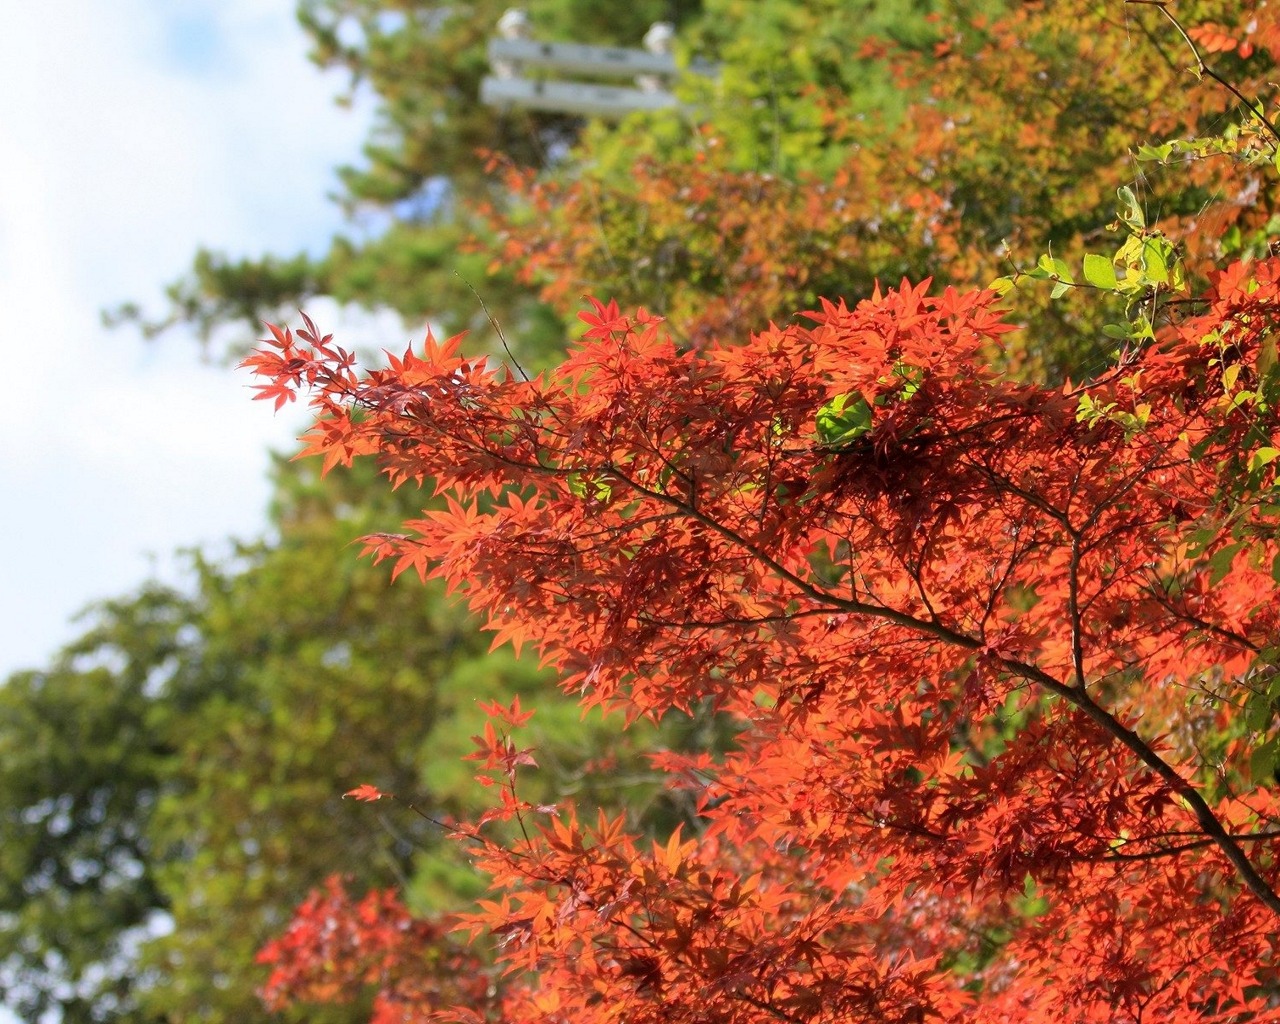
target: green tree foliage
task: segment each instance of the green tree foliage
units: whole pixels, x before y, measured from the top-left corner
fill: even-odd
[[[831,132],[831,111],[837,106],[869,132],[897,124],[911,94],[894,83],[887,65],[860,51],[873,40],[895,43],[912,50],[931,45],[937,37],[927,18],[936,6],[933,0],[807,0],[706,0],[704,15],[691,25],[683,44],[687,50],[721,65],[721,73],[714,85],[690,76],[683,89],[695,105],[697,120],[712,126],[731,152],[732,170],[765,172],[792,178],[807,171],[829,176],[846,160],[852,139],[838,137]]]
[[[384,0],[302,0],[298,14],[314,44],[313,57],[320,66],[346,70],[354,83],[368,83],[378,98],[377,122],[365,150],[366,166],[342,169],[346,202],[386,205],[416,198],[427,183],[444,177],[454,193],[466,196],[489,193],[493,183],[476,157],[477,151],[501,151],[522,166],[544,166],[555,147],[575,141],[583,120],[564,114],[522,111],[500,111],[478,104],[480,81],[489,71],[486,48],[501,14],[510,6],[508,0],[472,0],[464,4],[423,2],[389,3]],[[683,21],[700,10],[701,0],[636,0],[625,5],[602,4],[595,0],[534,0],[523,5],[539,39],[636,46],[651,23],[658,20]]]
[[[174,753],[165,731],[156,727],[157,701],[151,683],[153,673],[179,653],[178,633],[191,612],[186,601],[172,591],[150,587],[133,598],[102,605],[91,628],[46,670],[16,674],[0,690],[0,971],[3,1001],[30,1022],[57,1008],[65,1024],[84,1024],[110,1015],[144,1022],[152,1018],[137,1012],[133,951],[167,906],[151,866],[155,851],[148,829],[160,791],[164,765]]]

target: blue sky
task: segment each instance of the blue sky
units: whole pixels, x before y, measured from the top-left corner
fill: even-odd
[[[366,107],[338,108],[332,100],[346,83],[310,66],[289,0],[50,0],[8,7],[0,45],[0,349],[8,379],[0,420],[0,675],[44,663],[59,645],[77,635],[70,616],[95,599],[128,593],[150,575],[180,579],[176,549],[259,535],[265,527],[268,449],[286,447],[303,424],[297,415],[274,417],[265,403],[251,403],[244,375],[201,361],[196,341],[178,332],[148,344],[129,329],[106,331],[98,312],[128,299],[159,310],[162,286],[180,275],[199,244],[238,255],[318,249],[342,221],[326,195],[335,188],[334,166],[357,157],[370,114]],[[371,324],[354,317],[346,342],[400,347],[407,337],[392,319]],[[343,324],[341,313],[321,303],[311,309],[329,329]]]

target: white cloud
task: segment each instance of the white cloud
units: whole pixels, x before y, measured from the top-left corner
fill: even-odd
[[[155,567],[168,574],[172,550],[263,530],[268,446],[285,447],[302,422],[298,416],[274,418],[264,404],[251,404],[244,377],[200,362],[195,341],[175,335],[149,346],[128,331],[103,331],[98,310],[132,298],[158,309],[162,284],[179,276],[199,244],[237,254],[316,248],[340,223],[325,194],[334,188],[333,166],[357,156],[368,113],[336,109],[331,98],[345,83],[321,76],[305,59],[305,40],[292,19],[293,0],[54,0],[10,7],[0,39],[0,344],[7,384],[0,420],[0,674],[40,663],[74,632],[67,618],[89,601],[129,591]]]

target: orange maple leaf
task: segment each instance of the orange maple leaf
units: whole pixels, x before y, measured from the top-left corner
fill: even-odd
[[[355,788],[344,793],[343,798],[350,797],[357,800],[367,802],[373,802],[381,799],[385,797],[390,798],[394,795],[382,791],[370,784],[363,784]]]

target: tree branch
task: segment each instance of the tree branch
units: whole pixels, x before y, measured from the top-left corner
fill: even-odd
[[[1126,3],[1155,7],[1178,31],[1195,58],[1199,74],[1210,78],[1226,89],[1234,96],[1262,123],[1273,138],[1273,147],[1280,144],[1280,133],[1275,124],[1262,113],[1262,103],[1258,100],[1251,101],[1241,93],[1235,85],[1217,73],[1207,65],[1195,44],[1176,17],[1168,10],[1166,0],[1125,0]]]
[[[1188,806],[1207,838],[1221,850],[1245,884],[1273,913],[1280,917],[1280,899],[1214,813],[1197,789],[1135,732],[1093,700],[1084,689],[1058,680],[1037,666],[1011,657],[995,656],[994,661],[1010,674],[1036,684],[1069,703],[1130,751],[1151,770]],[[744,536],[702,512],[667,494],[644,487],[614,467],[610,470],[637,493],[677,510],[736,545],[809,598],[843,612],[875,618],[924,634],[967,651],[981,650],[981,641],[936,622],[926,621],[906,613],[856,600],[844,599],[820,590],[750,543]]]

